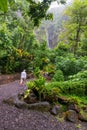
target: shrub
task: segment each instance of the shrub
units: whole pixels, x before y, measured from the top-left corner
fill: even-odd
[[[66,76],[72,75],[77,73],[78,73],[78,72],[83,70],[87,70],[87,56],[78,58],[76,57],[72,54],[67,54],[67,56],[62,57],[64,56],[56,56],[55,62],[56,70],[60,69],[60,71],[61,69],[65,77]]]
[[[40,68],[38,67],[36,67],[33,73],[34,73],[35,76],[38,77],[40,76]]]
[[[54,75],[52,79],[52,81],[64,81],[64,76],[62,71],[61,70],[57,70]]]
[[[39,77],[39,78],[33,81],[30,81],[27,83],[28,89],[32,90],[36,95],[39,99],[40,100],[49,100],[51,102],[57,101],[58,94],[60,93],[60,89],[56,87],[54,87],[52,88],[47,82],[46,84],[45,78],[41,77]]]
[[[83,78],[86,78],[87,80],[87,70],[83,71],[81,71],[74,75],[72,75],[68,77],[69,79],[78,80],[83,80]]]
[[[51,88],[55,88],[53,87],[58,88],[62,91],[60,91],[61,93],[59,94],[67,94],[65,95],[70,94],[74,95],[73,94],[80,96],[82,96],[83,94],[83,96],[87,94],[87,81],[85,78],[84,80],[80,80],[76,81],[72,80],[61,82],[55,82],[49,83],[49,85]]]
[[[33,90],[34,93],[35,91],[37,98],[38,96],[39,100],[45,100],[49,101],[53,103],[53,102],[57,102],[58,100],[58,96],[65,95],[71,95],[82,96],[86,96],[87,94],[87,81],[85,77],[83,80],[73,80],[73,79],[71,80],[58,82],[54,82],[46,83],[46,81],[43,77],[39,77],[39,78],[33,81],[30,81],[27,83],[28,89]]]
[[[34,93],[35,91],[36,95],[36,97],[37,95],[40,101],[41,99],[41,95],[43,94],[44,96],[45,86],[45,78],[40,76],[39,77],[39,78],[33,81],[30,81],[27,83],[28,89],[33,90]]]

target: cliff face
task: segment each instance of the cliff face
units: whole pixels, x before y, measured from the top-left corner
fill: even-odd
[[[62,27],[62,22],[67,20],[67,16],[64,16],[63,13],[67,6],[67,5],[71,5],[73,0],[67,0],[67,3],[64,5],[60,5],[62,4],[55,6],[57,3],[57,2],[52,5],[51,6],[48,11],[48,13],[53,13],[53,18],[52,22],[51,20],[43,20],[41,25],[40,26],[36,31],[36,35],[37,39],[41,42],[44,40],[47,41],[48,45],[49,48],[53,48],[57,45],[59,41],[59,37],[60,33],[61,32],[63,28]]]
[[[51,48],[55,47],[57,45],[58,41],[58,37],[62,28],[62,22],[65,18],[63,15],[63,11],[65,7],[66,6],[60,6],[62,7],[51,8],[47,11],[50,13],[53,13],[53,18],[54,18],[51,22],[51,20],[44,21],[46,20],[42,21],[42,22],[41,26],[36,30],[36,35],[37,39],[41,42],[41,41],[46,40],[48,44],[48,47]]]

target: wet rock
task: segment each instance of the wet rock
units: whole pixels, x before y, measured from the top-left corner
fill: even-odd
[[[51,111],[50,110],[51,114],[56,115],[57,115],[62,112],[62,107],[60,105],[57,105],[53,106],[53,107]]]
[[[23,101],[18,100],[15,102],[15,106],[17,106],[15,107],[27,109],[28,108],[28,104]]]
[[[4,99],[3,102],[9,104],[10,105],[14,105],[19,108],[27,108],[29,106],[23,101],[19,100],[17,95],[14,96],[7,99]]]
[[[45,110],[45,112],[50,110],[50,104],[47,102],[41,102],[29,104],[21,100],[19,100],[18,96],[15,96],[11,97],[7,99],[3,100],[3,102],[8,104],[11,105],[15,105],[16,107],[22,109],[20,108],[26,109],[30,109],[34,110],[43,111],[44,112]]]
[[[79,120],[87,122],[87,113],[85,112],[81,113],[80,113],[78,117],[79,119]]]
[[[68,103],[67,106],[68,111],[69,110],[73,110],[77,112],[78,114],[80,111],[80,110],[76,104],[72,103]]]
[[[50,109],[50,104],[47,102],[37,102],[39,103],[29,104],[28,109],[36,110],[44,112],[48,112]]]
[[[74,123],[78,121],[78,113],[77,115],[76,111],[72,110],[68,110],[66,113],[66,120],[70,121]]]
[[[83,111],[87,113],[87,105],[83,107],[82,106]]]
[[[9,105],[14,105],[14,97],[11,97],[7,99],[3,99],[3,102],[8,104]]]
[[[24,92],[20,92],[22,93],[18,93],[18,99],[21,100],[22,100],[24,96]]]
[[[58,101],[61,105],[62,104],[66,105],[68,102],[68,100],[62,97],[58,97]]]
[[[30,93],[30,95],[24,99],[25,102],[29,104],[38,102],[36,95],[34,93]]]

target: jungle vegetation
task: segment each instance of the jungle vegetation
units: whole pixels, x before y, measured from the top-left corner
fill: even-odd
[[[59,41],[55,47],[51,49],[48,47],[46,39],[39,41],[38,40],[35,33],[35,29],[38,28],[43,18],[47,19],[45,20],[53,19],[53,15],[48,13],[47,12],[48,9],[52,1],[53,0],[43,0],[42,2],[38,1],[28,0],[3,0],[5,1],[0,1],[0,74],[6,74],[19,73],[24,69],[26,69],[27,73],[32,73],[36,78],[36,80],[32,82],[29,82],[28,85],[32,89],[33,87],[38,88],[38,91],[40,95],[43,90],[45,97],[48,93],[52,98],[54,94],[59,95],[66,96],[70,97],[70,96],[74,97],[74,99],[78,101],[79,97],[81,104],[82,102],[87,104],[87,0],[74,0],[72,4],[65,10],[64,15],[67,16],[67,20],[63,22],[62,28]],[[43,76],[45,73],[50,78],[49,83]],[[60,1],[60,3],[65,4],[65,1],[61,0]],[[82,95],[82,100],[81,98]]]

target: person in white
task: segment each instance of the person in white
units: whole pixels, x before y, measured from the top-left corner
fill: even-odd
[[[21,77],[20,84],[23,85],[24,85],[25,81],[26,81],[27,75],[25,70],[24,69],[21,73]]]

